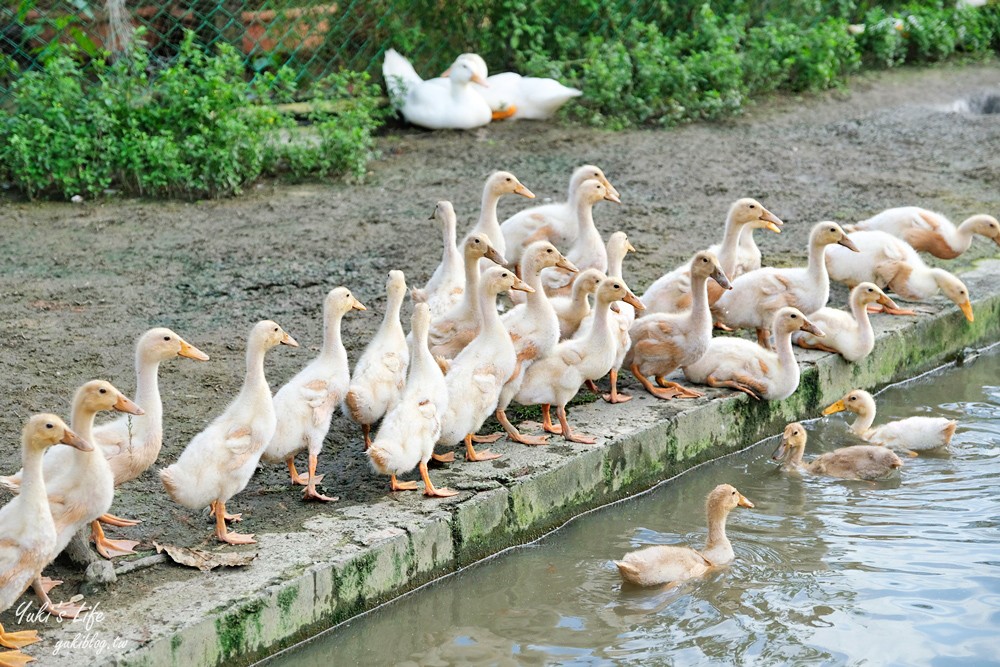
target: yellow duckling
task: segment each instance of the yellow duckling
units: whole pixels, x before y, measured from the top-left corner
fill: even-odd
[[[904,464],[895,453],[885,447],[862,445],[839,448],[831,452],[825,453],[808,463],[802,461],[807,439],[807,432],[801,423],[795,422],[786,426],[781,442],[772,455],[772,460],[781,461],[783,470],[800,470],[813,474],[853,480],[875,481],[887,478],[897,469]]]
[[[30,417],[22,432],[22,458],[23,474],[21,492],[0,510],[0,612],[9,609],[52,559],[57,538],[56,529],[49,506],[43,473],[43,455],[48,448],[60,443],[69,445],[81,451],[93,452],[93,446],[78,436],[58,417],[52,414],[40,414]],[[36,631],[6,632],[0,625],[0,647],[18,649],[38,641],[38,636]],[[0,653],[0,665],[21,665],[32,659],[17,651]]]
[[[662,545],[649,547],[628,553],[619,561],[614,561],[624,582],[639,586],[653,586],[677,582],[701,576],[713,568],[730,563],[736,557],[726,533],[726,520],[731,510],[737,507],[753,508],[754,504],[729,484],[721,484],[714,488],[707,496],[708,534],[705,547],[700,551],[691,547]]]
[[[876,404],[871,394],[863,390],[854,390],[824,410],[822,415],[829,415],[846,410],[858,416],[849,430],[858,437],[870,443],[905,451],[916,457],[916,452],[940,449],[949,445],[957,426],[957,422],[945,418],[917,416],[891,422],[872,428],[876,413]]]
[[[572,337],[591,313],[591,305],[588,297],[596,292],[598,285],[607,277],[603,272],[594,268],[583,271],[573,282],[572,295],[556,296],[549,299],[558,317],[560,330],[560,341]]]
[[[817,349],[841,355],[847,361],[856,362],[870,354],[874,347],[875,336],[868,314],[867,305],[877,303],[892,309],[899,308],[875,283],[863,282],[854,287],[849,297],[850,313],[825,306],[810,316],[811,321],[826,333],[822,340],[806,332],[795,332],[792,340],[804,349]]]

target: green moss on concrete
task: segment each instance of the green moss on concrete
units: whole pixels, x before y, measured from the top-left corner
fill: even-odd
[[[227,613],[216,619],[216,632],[222,659],[229,659],[242,654],[250,650],[250,640],[254,632],[259,636],[262,629],[260,616],[265,606],[264,600],[257,599],[243,604],[235,610]]]
[[[294,585],[289,585],[279,591],[277,598],[278,606],[283,615],[287,615],[298,598],[299,590],[298,586]]]

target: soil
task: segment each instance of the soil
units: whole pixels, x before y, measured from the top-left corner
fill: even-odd
[[[128,394],[134,392],[133,344],[151,326],[168,326],[212,356],[208,363],[179,359],[161,366],[160,383],[165,409],[165,441],[159,464],[174,462],[188,441],[235,395],[243,378],[245,334],[257,319],[274,318],[304,347],[269,352],[265,369],[275,390],[311,358],[321,341],[321,303],[326,290],[343,283],[370,308],[345,318],[344,339],[353,362],[381,320],[385,276],[390,269],[403,268],[411,285],[423,285],[440,258],[439,233],[429,217],[437,200],[452,199],[463,227],[477,218],[481,184],[492,169],[509,169],[540,198],[563,198],[571,169],[587,161],[601,166],[622,194],[623,205],[601,204],[594,214],[603,233],[624,228],[638,252],[626,262],[626,278],[636,292],[701,248],[720,239],[727,206],[738,197],[753,196],[786,222],[782,235],[757,233],[767,264],[803,263],[810,224],[818,220],[857,221],[890,206],[919,204],[959,219],[976,212],[1000,213],[1000,117],[953,110],[956,100],[1000,90],[1000,70],[995,63],[870,75],[853,80],[848,90],[807,97],[780,97],[758,104],[739,119],[667,130],[607,131],[555,124],[499,123],[471,133],[399,131],[380,139],[383,158],[373,164],[366,184],[261,185],[237,199],[189,203],[109,200],[76,204],[39,204],[0,199],[0,374],[6,385],[0,428],[6,434],[0,457],[0,472],[19,469],[18,433],[26,417],[41,410],[67,414],[74,388],[95,377],[107,378]],[[264,467],[227,509],[244,514],[241,533],[296,530],[307,517],[385,495],[388,483],[369,469],[355,425],[337,414],[320,461],[324,493],[341,496],[334,505],[302,504],[283,467]],[[111,530],[115,537],[215,548],[206,514],[181,508],[166,497],[154,469],[118,491],[113,512],[144,520],[137,528]],[[59,562],[54,569],[66,582],[59,598],[75,593],[82,578],[75,567]],[[998,252],[994,244],[978,238],[958,266]],[[162,566],[142,577],[143,585],[192,573]],[[439,485],[461,486],[461,465],[436,473]],[[124,580],[94,597],[104,601],[136,592]],[[500,201],[501,220],[528,203],[512,196]]]

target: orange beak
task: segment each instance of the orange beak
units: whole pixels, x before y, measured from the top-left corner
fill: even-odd
[[[487,88],[490,86],[487,82],[482,76],[477,73],[473,73],[470,79],[470,81],[477,84]]]
[[[746,508],[754,508],[755,506],[751,501],[741,494],[739,494],[738,506]]]
[[[859,252],[859,250],[853,242],[849,238],[845,236],[845,237],[841,238],[837,243],[855,252]]]
[[[145,411],[132,401],[123,395],[120,395],[113,408],[118,411],[134,415],[143,415]]]
[[[520,195],[529,199],[534,199],[535,195],[528,189],[524,186],[522,184],[518,183],[514,190],[514,193]]]
[[[179,356],[201,361],[205,361],[209,360],[209,356],[192,345],[183,340],[180,340],[180,350],[178,353]]]
[[[974,322],[974,316],[972,306],[970,301],[966,300],[963,304],[958,304],[965,317],[969,322]]]
[[[299,347],[299,344],[288,334],[284,332],[282,339],[279,343],[293,347]]]
[[[632,306],[637,310],[645,310],[645,306],[644,306],[639,298],[633,293],[629,292],[622,300]]]
[[[87,452],[95,450],[94,449],[93,445],[86,441],[69,429],[68,428],[64,430],[64,434],[60,441],[62,443],[73,447],[81,451]]]

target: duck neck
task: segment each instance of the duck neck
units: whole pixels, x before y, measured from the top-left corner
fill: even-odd
[[[445,220],[443,232],[443,256],[442,263],[446,266],[459,257],[457,242],[456,222],[454,218],[450,217]]]
[[[44,451],[29,446],[25,441],[22,445],[22,466],[23,470],[19,495],[27,506],[22,508],[22,512],[29,512],[33,509],[49,512],[49,508],[43,474],[43,459]]]
[[[483,289],[480,294],[479,307],[480,317],[482,325],[481,329],[481,333],[500,334],[506,336],[506,332],[496,307],[497,294],[487,289]]]
[[[271,393],[264,372],[264,360],[266,349],[263,342],[256,340],[251,340],[247,347],[246,360],[247,369],[244,384],[240,393],[241,398],[248,395],[253,396],[261,392]],[[324,353],[327,347],[324,342]]]
[[[346,350],[342,342],[342,336],[341,327],[344,313],[338,311],[325,318],[324,325],[324,337],[323,344],[320,356],[326,359],[333,359],[342,360],[346,359]],[[260,355],[261,378],[263,376],[263,354]],[[386,315],[388,318],[388,311]]]
[[[608,276],[620,279],[623,279],[623,261],[628,251],[623,248],[613,248],[609,253]]]
[[[737,262],[737,251],[743,239],[745,225],[737,224],[734,219],[731,217],[727,219],[723,238],[718,257],[719,262],[724,272],[728,276],[734,276]]]
[[[412,382],[415,378],[419,380],[426,377],[432,367],[438,368],[435,360],[429,349],[428,342],[429,322],[425,322],[413,328],[413,349],[410,355],[411,359],[410,364],[409,376],[407,383]]]
[[[850,429],[852,433],[860,437],[870,429],[876,417],[876,411],[873,409],[869,409],[862,413],[858,413],[853,423],[851,424]]]
[[[794,447],[789,449],[789,453],[785,461],[784,466],[791,468],[801,468],[806,467],[803,462],[804,446],[802,447]]]
[[[502,255],[505,249],[503,235],[499,225],[497,210],[500,196],[494,192],[489,181],[482,194],[480,216],[474,231],[478,233],[482,233],[487,235],[493,247]]]
[[[578,237],[583,237],[588,234],[597,233],[592,213],[593,209],[593,203],[582,197],[578,197],[576,204],[576,212],[578,224]]]
[[[688,319],[688,331],[698,332],[707,329],[711,336],[712,319],[708,301],[707,284],[708,276],[697,274],[691,276],[692,303]]]
[[[726,523],[729,512],[723,511],[713,511],[708,518],[708,533],[705,551],[711,551],[716,549],[721,546],[731,550],[731,545],[726,534]]]
[[[587,344],[601,346],[605,340],[611,336],[609,324],[611,302],[602,301],[598,301],[595,307],[593,320],[591,328],[587,336]]]
[[[96,412],[81,402],[76,402],[73,406],[71,420],[71,428],[78,436],[89,443],[93,443],[93,429],[96,416]],[[77,467],[83,467],[90,461],[94,461],[97,457],[90,456],[91,452],[86,452],[73,448],[71,453],[74,461],[73,465]]]
[[[136,429],[146,429],[145,437],[159,437],[162,433],[162,404],[158,384],[158,375],[159,361],[154,359],[150,360],[143,360],[137,353],[136,362],[136,368],[137,382],[135,402],[144,411],[144,415],[132,416],[128,417]]]
[[[464,261],[465,285],[463,295],[463,301],[466,312],[475,313],[478,306],[480,270],[478,258],[473,255],[466,253]]]
[[[810,245],[808,255],[808,262],[807,271],[812,284],[821,289],[829,290],[829,278],[825,260],[826,244],[814,240]]]
[[[533,261],[525,275],[525,281],[534,291],[527,294],[526,299],[526,309],[529,314],[530,321],[541,322],[540,317],[548,317],[555,318],[555,311],[543,287],[541,275],[542,270]]]
[[[868,350],[874,341],[874,332],[869,317],[866,304],[862,302],[861,298],[851,300],[851,312],[858,326],[859,346]]]
[[[404,295],[402,291],[392,293],[389,296],[385,314],[378,333],[376,335],[387,336],[396,333],[404,336],[400,316]]]
[[[573,283],[570,307],[570,312],[574,315],[579,315],[582,319],[590,310],[590,306],[588,298],[588,293],[583,289],[582,281],[578,279]]]
[[[790,376],[797,378],[799,374],[799,367],[794,356],[791,340],[792,332],[785,329],[781,329],[775,333],[775,348],[777,355],[779,371],[782,375]]]
[[[957,228],[955,234],[943,234],[946,242],[956,253],[962,253],[968,250],[972,243],[974,233],[973,229],[978,219],[974,216],[962,222]]]

